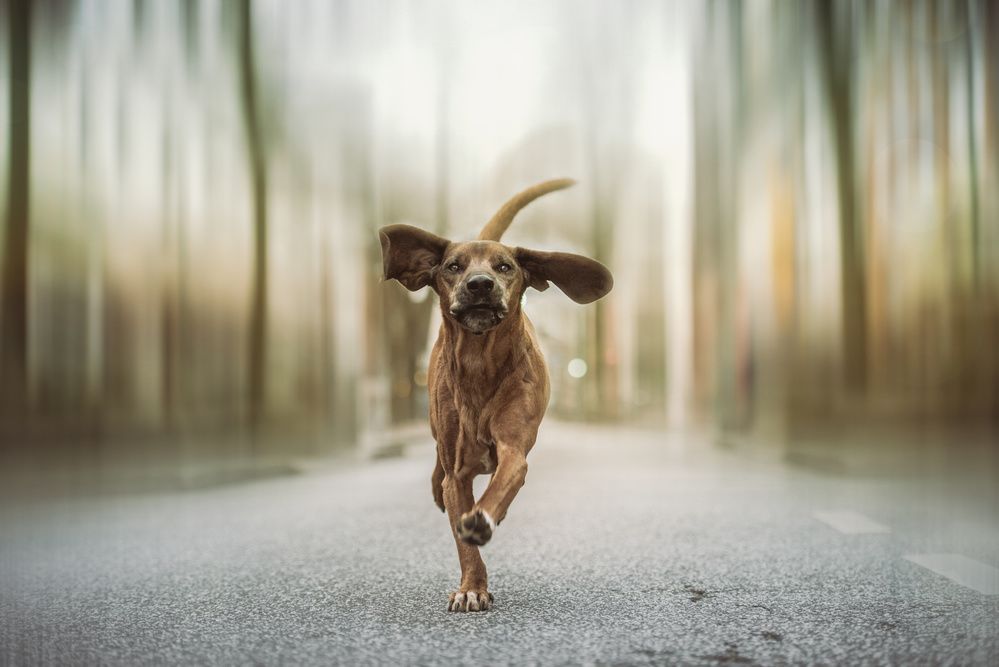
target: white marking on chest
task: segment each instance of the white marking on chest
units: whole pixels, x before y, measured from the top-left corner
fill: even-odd
[[[487,474],[493,472],[493,465],[489,450],[485,451],[481,458],[481,463],[482,467]]]

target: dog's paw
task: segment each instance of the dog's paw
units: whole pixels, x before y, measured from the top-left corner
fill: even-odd
[[[463,542],[478,546],[485,545],[491,538],[495,527],[495,523],[488,513],[481,509],[477,509],[463,515],[459,520],[456,528],[458,536]]]
[[[447,610],[454,612],[464,612],[487,611],[490,607],[493,600],[493,595],[484,590],[471,591],[459,590],[454,592],[450,595]]]

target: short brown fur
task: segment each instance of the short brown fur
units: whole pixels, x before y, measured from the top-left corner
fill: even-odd
[[[409,225],[393,225],[380,230],[385,279],[396,279],[412,291],[428,285],[438,293],[443,319],[430,359],[428,378],[431,432],[437,443],[437,462],[431,478],[434,502],[447,513],[457,548],[462,573],[460,587],[449,596],[449,611],[485,611],[493,601],[479,547],[489,541],[495,526],[502,521],[527,475],[526,456],[534,445],[550,396],[549,376],[532,324],[521,308],[522,296],[528,287],[545,290],[550,280],[577,303],[589,303],[609,293],[613,282],[610,272],[599,262],[579,255],[510,248],[497,240],[519,209],[540,195],[572,185],[572,180],[547,181],[522,192],[508,202],[482,232],[496,239],[455,243]],[[492,478],[477,502],[473,497],[472,480],[476,475],[492,473]]]

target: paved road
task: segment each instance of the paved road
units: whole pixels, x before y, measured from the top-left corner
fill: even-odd
[[[496,602],[490,612],[464,615],[445,612],[447,594],[457,583],[457,561],[444,519],[432,503],[429,487],[433,451],[427,443],[412,447],[401,458],[348,466],[307,465],[299,475],[194,491],[6,502],[0,510],[0,664],[262,664],[267,665],[658,664],[999,664],[999,595],[990,594],[999,560],[994,487],[941,480],[915,482],[903,476],[827,474],[703,446],[696,439],[632,430],[549,424],[531,458],[527,485],[484,553]],[[953,555],[951,574],[985,591],[974,590],[905,557]]]

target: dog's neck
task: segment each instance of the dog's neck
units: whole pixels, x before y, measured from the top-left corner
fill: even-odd
[[[452,365],[456,377],[462,377],[474,382],[489,383],[505,373],[511,364],[516,364],[523,352],[518,342],[524,339],[519,335],[509,335],[510,331],[522,332],[525,326],[526,317],[518,305],[515,310],[509,313],[497,327],[481,334],[477,334],[463,327],[445,314],[440,333],[442,348],[448,363]]]

